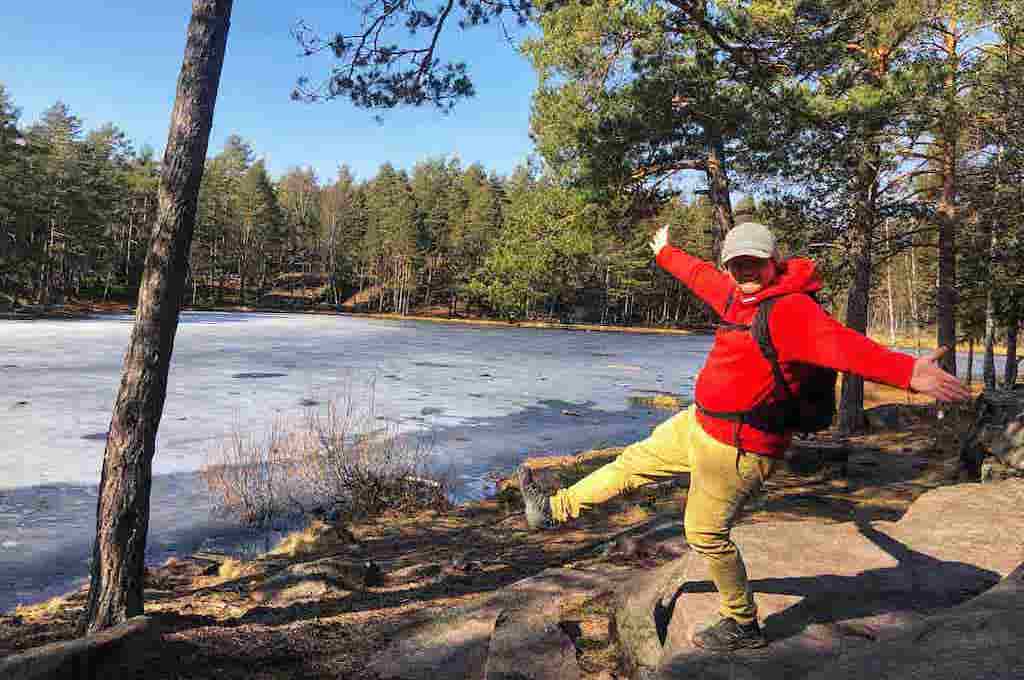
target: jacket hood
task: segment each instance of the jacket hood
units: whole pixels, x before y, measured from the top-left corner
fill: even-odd
[[[791,258],[778,264],[780,270],[777,276],[769,286],[752,296],[741,298],[744,303],[759,302],[768,298],[794,293],[810,293],[820,290],[823,284],[815,263],[811,259],[801,258]]]

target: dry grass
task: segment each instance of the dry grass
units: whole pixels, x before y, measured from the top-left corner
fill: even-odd
[[[869,330],[869,337],[879,343],[906,349],[934,350],[938,345],[936,328],[922,329],[918,335],[910,333],[897,333],[895,343],[891,342],[891,338],[887,330]],[[959,342],[956,347],[957,352],[966,353],[970,351],[970,342]],[[994,350],[996,355],[1006,355],[1006,347],[1004,343],[996,343]],[[976,355],[976,362],[984,349],[984,343],[976,342],[974,348]]]
[[[371,401],[368,407],[357,404],[350,389],[341,400],[330,400],[324,412],[310,412],[305,425],[307,447],[299,457],[299,465],[306,484],[319,504],[342,509],[349,517],[371,517],[387,510],[415,511],[424,508],[447,508],[449,483],[447,477],[433,472],[433,440],[418,434],[400,434],[393,424],[380,428]]]
[[[291,533],[284,537],[280,544],[268,553],[268,557],[283,557],[292,558],[307,557],[312,555],[333,553],[353,543],[355,537],[342,526],[330,524],[315,519],[305,529]]]
[[[221,563],[218,569],[218,576],[223,579],[236,579],[251,573],[246,564],[242,561],[234,558],[230,558]]]
[[[18,605],[15,609],[15,615],[29,622],[33,622],[50,619],[66,610],[69,606],[68,601],[66,596],[55,596],[43,602],[31,605]]]
[[[302,507],[297,498],[301,492],[297,469],[307,445],[303,435],[287,432],[285,421],[275,420],[263,441],[241,431],[237,425],[222,445],[210,454],[207,464],[200,469],[200,475],[206,482],[220,512],[237,518],[247,525],[265,527],[272,525],[275,519],[286,513],[290,507]]]

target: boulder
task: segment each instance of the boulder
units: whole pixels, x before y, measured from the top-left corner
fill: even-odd
[[[371,560],[353,562],[330,557],[300,563],[287,567],[286,573],[297,576],[318,577],[333,579],[345,585],[348,590],[355,590],[380,585],[383,581],[383,573],[380,567]]]
[[[991,428],[987,428],[979,438],[990,455],[983,458],[980,469],[980,479],[984,482],[998,481],[1004,479],[1024,477],[1024,411],[1008,421],[1005,427],[996,429],[993,436]]]
[[[492,635],[501,612],[520,612],[533,608],[550,608],[587,600],[609,592],[625,581],[636,577],[632,570],[609,566],[605,568],[574,569],[552,568],[485,596],[474,602],[431,615],[425,620],[410,626],[405,633],[370,660],[368,670],[383,680],[477,680],[485,676]],[[500,654],[510,658],[515,652],[509,647],[519,614],[512,614],[512,626],[502,642],[497,643]],[[554,638],[553,631],[544,635],[545,641]],[[495,666],[503,671],[506,666]]]
[[[612,622],[612,635],[619,647],[620,659],[629,674],[635,677],[642,669],[655,667],[660,660],[668,626],[680,587],[688,581],[692,561],[690,555],[685,555],[653,570],[639,575],[624,588],[617,592]]]
[[[108,678],[127,677],[143,665],[152,646],[160,641],[160,631],[152,617],[138,616],[103,631],[73,640],[51,643],[20,654],[12,655],[0,660],[0,678],[7,680],[80,680],[88,678]]]
[[[988,472],[986,481],[1016,476],[1018,470],[1024,470],[1024,390],[1014,390],[984,391],[975,402],[975,419],[971,428],[961,442],[960,457],[962,468],[975,479],[982,478],[984,470]]]
[[[980,470],[980,482],[992,482],[1018,478],[1024,478],[1024,466],[1012,466],[1005,463],[995,457],[987,457],[982,462]]]
[[[872,432],[901,430],[918,423],[928,415],[928,406],[911,404],[891,403],[864,410],[865,423]]]
[[[1020,470],[1024,469],[1024,410],[1014,417],[1000,433],[999,437],[990,445],[991,454],[1007,466]]]
[[[288,575],[279,575],[267,580],[250,594],[251,600],[273,606],[287,605],[302,601],[319,601],[339,597],[349,592],[333,580],[321,577],[296,577]]]
[[[817,522],[762,523],[737,526],[732,534],[744,555],[765,633],[773,643],[766,648],[727,655],[708,654],[690,643],[693,632],[717,618],[718,597],[702,559],[685,557],[629,584],[620,595],[614,621],[624,657],[636,676],[658,669],[663,678],[801,678],[818,668],[877,641],[897,638],[935,612],[956,606],[987,590],[1016,568],[1024,551],[1024,482],[1013,480],[991,485],[966,484],[936,489],[921,496],[899,522],[821,524]]]
[[[501,612],[496,619],[489,645],[484,678],[488,680],[579,680],[580,674],[574,643],[559,625],[561,602],[557,599],[544,601],[538,606],[531,604],[509,608]]]

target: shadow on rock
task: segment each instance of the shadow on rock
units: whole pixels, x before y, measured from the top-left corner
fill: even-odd
[[[847,651],[898,635],[930,614],[956,606],[993,587],[1000,579],[999,573],[963,562],[940,560],[913,549],[866,522],[851,524],[822,526],[810,523],[760,526],[764,543],[751,551],[750,541],[743,541],[751,573],[774,574],[795,573],[752,580],[766,636],[773,642],[767,648],[725,655],[711,654],[691,644],[693,633],[717,619],[718,593],[708,576],[703,559],[692,553],[647,575],[622,594],[615,615],[616,632],[628,666],[635,672],[660,667],[664,678],[799,678]],[[843,568],[859,570],[842,574]]]

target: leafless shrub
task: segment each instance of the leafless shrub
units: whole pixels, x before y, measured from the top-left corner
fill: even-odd
[[[323,412],[311,411],[306,418],[307,430],[314,439],[303,468],[310,472],[314,494],[328,505],[342,509],[345,514],[355,517],[374,516],[388,509],[411,511],[426,508],[442,508],[447,506],[450,484],[446,477],[432,472],[433,440],[413,434],[400,434],[393,425],[378,426],[372,409],[360,409],[350,398],[343,401],[331,400]]]
[[[223,514],[234,516],[249,525],[264,528],[270,527],[275,519],[302,505],[297,499],[301,490],[298,482],[302,443],[297,437],[288,433],[284,423],[279,420],[273,423],[267,435],[262,441],[242,432],[237,425],[219,448],[213,451],[207,464],[199,470],[214,498],[216,509]]]
[[[323,513],[350,518],[375,516],[387,510],[412,511],[429,508],[440,509],[449,506],[449,477],[434,473],[432,467],[433,440],[414,434],[400,434],[393,425],[378,426],[371,398],[366,405],[357,404],[350,388],[341,399],[329,400],[323,411],[311,410],[295,426],[287,427],[278,420],[262,442],[241,432],[238,426],[200,471],[220,510],[250,525],[267,528],[281,515],[295,509],[305,512],[305,507],[327,508]]]

